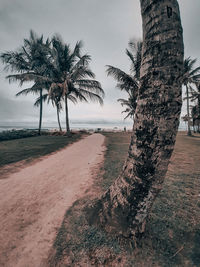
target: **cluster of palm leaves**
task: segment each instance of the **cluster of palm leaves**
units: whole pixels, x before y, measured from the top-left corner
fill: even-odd
[[[8,82],[19,81],[21,86],[26,82],[32,82],[31,87],[21,90],[16,96],[32,93],[40,96],[36,100],[35,105],[40,107],[39,134],[41,130],[42,118],[43,102],[46,101],[51,102],[56,108],[59,127],[62,131],[59,115],[64,102],[66,119],[66,132],[70,131],[68,111],[68,100],[76,104],[78,100],[88,102],[89,100],[96,101],[102,104],[103,100],[104,92],[99,82],[95,80],[95,76],[89,66],[91,59],[89,54],[82,55],[81,51],[83,45],[81,41],[77,42],[73,50],[70,48],[69,44],[65,44],[60,36],[56,34],[51,40],[47,39],[45,42],[43,36],[39,37],[32,31],[30,31],[30,39],[24,39],[24,45],[15,52],[7,52],[1,54],[1,60],[6,65],[5,69],[10,71],[15,74],[7,75]]]
[[[189,137],[192,133],[191,134],[190,121],[192,115],[193,125],[194,127],[195,122],[198,122],[198,132],[199,130],[200,110],[200,67],[195,67],[195,65],[197,61],[197,59],[192,59],[189,57],[184,60],[183,80],[183,84],[186,88],[186,96],[184,99],[187,103],[187,113],[185,117],[184,115],[184,120],[187,121],[188,127],[187,135],[188,133]],[[191,117],[190,114],[190,100],[193,102],[197,102],[192,108]]]
[[[190,97],[189,97],[192,102],[195,102],[195,105],[192,106],[191,111],[191,115],[193,124],[193,128],[194,132],[196,132],[200,133],[200,83],[196,83],[195,86],[195,88],[191,87],[190,88]]]
[[[114,77],[117,81],[117,86],[115,86],[121,90],[121,91],[125,91],[128,95],[128,99],[118,99],[118,100],[125,109],[122,113],[127,113],[124,119],[129,118],[127,117],[134,119],[134,115],[137,103],[137,99],[139,87],[140,77],[140,70],[142,55],[142,42],[140,41],[134,42],[136,41],[130,41],[129,44],[129,49],[126,49],[126,54],[128,57],[131,63],[130,70],[130,74],[128,74],[120,69],[109,65],[107,67],[107,74]]]
[[[137,99],[139,87],[140,79],[140,69],[142,57],[142,42],[140,41],[135,42],[130,40],[129,45],[129,49],[126,49],[126,53],[131,62],[130,74],[126,73],[120,69],[109,65],[107,67],[107,74],[113,76],[117,83],[116,87],[123,91],[127,92],[129,98],[125,99],[118,99],[122,106],[126,107],[122,113],[126,113],[125,119],[129,117],[134,119],[134,115],[137,104]],[[198,128],[197,131],[200,131],[200,84],[200,67],[195,67],[197,59],[192,59],[189,57],[184,60],[184,67],[182,77],[182,82],[186,89],[186,97],[183,99],[187,101],[187,115],[184,116],[184,120],[188,122],[188,135],[191,135],[190,122],[190,106],[189,101],[198,102],[192,108],[191,113],[193,121],[193,127],[196,122]]]

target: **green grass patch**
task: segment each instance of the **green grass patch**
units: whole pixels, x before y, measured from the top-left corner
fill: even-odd
[[[103,167],[102,165],[101,170],[100,184],[103,190],[106,190],[113,182],[118,176],[120,173],[125,162],[125,160],[128,154],[128,148],[130,143],[131,133],[127,133],[123,132],[116,133],[110,132],[112,133],[102,133],[104,134],[106,138],[105,145],[107,148],[105,154]]]
[[[67,136],[56,136],[46,135],[23,138],[12,140],[4,141],[0,142],[0,167],[1,167],[6,164],[15,163],[22,160],[29,160],[43,156],[60,149],[78,140],[82,137],[82,133],[78,133]]]
[[[25,138],[29,137],[38,136],[38,131],[36,130],[11,130],[9,131],[4,131],[0,133],[0,141],[3,141],[16,139]],[[43,135],[47,135],[47,132],[42,132]]]

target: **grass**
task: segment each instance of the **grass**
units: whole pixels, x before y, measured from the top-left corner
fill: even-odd
[[[60,149],[76,141],[81,138],[82,134],[80,133],[76,133],[78,134],[73,134],[69,136],[56,136],[46,135],[23,138],[12,140],[4,141],[0,142],[0,167],[4,166],[4,165],[18,162],[24,160],[29,161],[35,158],[46,155],[50,153]]]
[[[4,131],[0,133],[0,141],[3,141],[17,139],[31,137],[36,136],[38,135],[38,131],[36,130],[11,130],[9,131]],[[46,132],[42,132],[43,134]]]
[[[109,236],[101,230],[87,224],[84,211],[84,207],[88,205],[91,201],[88,196],[74,204],[67,212],[62,225],[55,242],[53,255],[50,260],[50,266],[92,266],[121,266],[125,267],[158,266],[166,267],[171,266],[200,266],[200,169],[199,161],[200,157],[200,136],[188,137],[183,133],[179,133],[174,151],[162,191],[156,200],[146,226],[146,232],[137,249],[133,249]],[[101,168],[101,175],[97,175],[103,192],[113,181],[118,176],[126,158],[130,139],[130,133],[105,133],[107,150],[105,153],[105,161]]]
[[[111,133],[107,132],[109,133],[104,133],[104,134],[106,138],[105,144],[107,148],[104,159],[104,163],[102,167],[101,168],[101,173],[102,179],[100,179],[100,184],[103,190],[106,190],[112,183],[117,177],[120,173],[124,164],[127,155],[129,143],[130,143],[131,133],[126,133],[122,132],[116,133]]]

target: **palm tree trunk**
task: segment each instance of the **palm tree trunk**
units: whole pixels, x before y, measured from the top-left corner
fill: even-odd
[[[121,173],[114,183],[92,207],[88,211],[88,215],[89,223],[93,223],[116,235],[135,239],[144,232],[146,220],[154,201],[161,189],[175,142],[178,129],[182,102],[181,93],[181,82],[180,78],[183,70],[183,56],[184,52],[179,8],[177,0],[165,0],[161,1],[149,0],[140,0],[143,23],[143,56],[140,74],[141,83],[135,116],[134,126],[128,153],[128,157]]]
[[[60,122],[59,109],[58,105],[56,105],[57,113],[57,118],[60,132],[62,132],[61,123]]]
[[[68,100],[66,94],[65,96],[65,105],[66,119],[66,132],[69,133],[70,131],[69,123],[68,108]]]
[[[190,127],[190,119],[189,104],[189,94],[188,85],[186,85],[186,91],[187,105],[187,112],[188,122],[187,120],[188,124],[188,130],[187,135],[190,136],[192,135]]]
[[[39,125],[38,134],[41,135],[41,131],[42,119],[43,103],[42,98],[42,89],[40,89],[40,112]]]

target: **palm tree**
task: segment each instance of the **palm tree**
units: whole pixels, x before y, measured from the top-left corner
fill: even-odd
[[[126,106],[127,108],[121,113],[128,113],[128,115],[126,115],[125,119],[129,117],[134,118],[134,115],[136,107],[136,102],[138,94],[139,85],[140,79],[140,70],[141,60],[142,46],[142,42],[140,41],[134,42],[136,41],[131,40],[129,43],[129,49],[126,49],[126,53],[130,61],[131,61],[130,74],[125,73],[125,72],[118,68],[108,65],[107,66],[107,74],[114,77],[117,81],[118,82],[116,87],[123,91],[127,92],[128,94],[128,100],[124,99],[118,99],[122,106]]]
[[[200,78],[200,67],[195,68],[194,66],[197,60],[198,59],[193,59],[193,60],[189,57],[184,60],[183,81],[183,85],[186,87],[186,92],[187,110],[187,115],[188,119],[190,117],[189,104],[189,98],[190,100],[189,92],[189,88],[192,88],[188,86],[191,84],[193,84],[197,83]],[[191,136],[191,133],[190,124],[188,120],[188,133],[187,131],[188,136]]]
[[[193,123],[193,127],[194,133],[197,131],[199,133],[200,131],[200,122],[199,124],[200,120],[200,108],[198,104],[196,104],[196,105],[192,107],[191,112],[192,119]],[[195,126],[197,126],[197,130],[196,130],[195,131]]]
[[[190,99],[193,103],[195,100],[196,104],[196,105],[192,107],[192,111],[191,114],[192,112],[193,124],[193,129],[196,124],[197,124],[197,132],[200,132],[200,124],[199,126],[200,118],[200,82],[199,82],[194,85],[196,85],[195,89],[192,87],[190,87],[191,97],[190,95]]]
[[[182,102],[181,95],[182,77],[184,54],[184,50],[182,30],[179,7],[177,0],[168,1],[140,0],[143,25],[143,52],[140,76],[140,82],[139,91],[132,135],[127,158],[122,171],[119,176],[115,181],[99,199],[95,201],[88,211],[88,219],[90,224],[94,224],[108,232],[127,239],[135,241],[142,235],[145,230],[145,224],[154,202],[160,191],[161,191],[168,165],[173,151],[179,124],[179,120]]]
[[[74,49],[71,51],[69,44],[64,44],[61,38],[57,35],[52,38],[52,47],[50,65],[51,72],[50,76],[48,80],[51,84],[49,90],[51,96],[55,91],[59,91],[61,94],[65,104],[66,126],[66,131],[70,132],[69,120],[68,109],[68,100],[72,101],[73,103],[77,103],[78,100],[88,102],[88,100],[96,101],[102,104],[103,100],[104,92],[101,85],[98,81],[94,80],[95,76],[93,72],[89,69],[89,62],[91,61],[91,57],[87,54],[81,55],[82,42],[77,42]]]
[[[5,69],[13,72],[17,72],[17,74],[8,75],[6,78],[8,78],[9,82],[16,81],[20,81],[20,86],[22,86],[25,82],[29,82],[34,80],[34,84],[29,88],[24,89],[17,93],[16,96],[25,95],[31,93],[35,94],[39,94],[39,98],[40,100],[39,104],[40,108],[39,125],[38,131],[39,135],[41,133],[42,117],[42,109],[43,111],[42,100],[43,96],[42,95],[43,89],[46,89],[46,82],[42,79],[40,79],[40,76],[47,75],[48,69],[46,65],[48,58],[50,43],[48,39],[44,43],[43,39],[43,35],[39,38],[31,29],[29,39],[24,39],[24,44],[18,51],[14,52],[7,52],[1,54],[1,58],[4,64],[6,64]],[[37,80],[32,78],[38,75]]]

